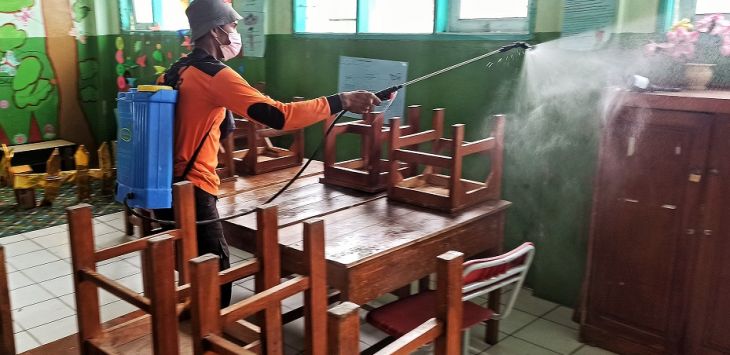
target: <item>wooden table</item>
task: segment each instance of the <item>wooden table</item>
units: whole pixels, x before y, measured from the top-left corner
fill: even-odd
[[[462,251],[467,257],[482,253],[496,255],[502,251],[504,214],[510,203],[506,201],[489,201],[452,215],[386,200],[385,194],[371,194],[320,184],[316,175],[301,180],[273,203],[279,204],[279,242],[282,247],[282,269],[294,273],[302,270],[302,221],[313,218],[322,218],[325,222],[326,255],[329,285],[341,291],[341,300],[362,305],[382,295],[400,288],[435,272],[436,256],[450,250]],[[232,246],[249,251],[255,251],[256,218],[254,214],[224,222],[225,237]],[[266,199],[271,191],[278,190],[279,184],[273,184],[265,188],[240,194],[220,202],[221,216],[254,207]],[[496,343],[498,332],[498,322],[491,322],[487,341]],[[499,306],[498,297],[490,297],[490,306]]]

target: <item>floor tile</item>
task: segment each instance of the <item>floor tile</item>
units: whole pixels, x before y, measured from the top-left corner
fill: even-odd
[[[523,289],[518,295],[514,308],[537,316],[542,316],[558,307],[558,305],[552,302],[538,298],[532,295],[531,290],[527,289]],[[507,300],[505,296],[502,297],[506,303]]]
[[[285,299],[281,302],[282,306],[288,309],[294,309],[302,307],[304,304],[304,294],[300,292],[300,293],[294,295],[286,299]]]
[[[12,272],[7,274],[9,290],[13,290],[33,284],[35,282],[19,271],[15,271],[17,272]]]
[[[43,344],[46,344],[65,337],[69,335],[75,334],[78,332],[77,319],[75,315],[67,317],[33,328],[27,330],[34,338]]]
[[[45,248],[53,247],[61,245],[70,243],[69,235],[69,231],[63,231],[45,236],[41,236],[33,239],[33,241],[37,243]]]
[[[231,300],[231,304],[238,302],[247,298],[253,295],[255,293],[254,292],[243,287],[238,285],[233,285],[232,290]]]
[[[303,350],[304,344],[304,330],[305,330],[303,317],[298,319],[284,325],[283,324],[284,343],[288,346],[294,349],[299,349]]]
[[[555,355],[557,353],[522,340],[512,337],[508,337],[497,344],[491,347],[481,354],[496,355]]]
[[[124,233],[120,231],[115,230],[109,233],[101,235],[97,235],[95,238],[95,248],[100,249],[107,248],[113,246],[129,241],[129,237],[124,234]]]
[[[556,309],[546,314],[543,318],[554,322],[568,327],[574,329],[578,330],[580,325],[572,320],[574,310],[567,307],[561,306]]]
[[[101,321],[106,322],[132,312],[138,309],[138,308],[124,301],[120,300],[103,306],[101,306]]]
[[[35,284],[10,291],[11,307],[14,311],[30,305],[51,299],[54,296],[38,285]]]
[[[114,262],[108,264],[97,267],[97,272],[113,280],[117,280],[125,277],[140,273],[140,269],[137,267],[123,260],[118,261]]]
[[[69,230],[68,229],[67,223],[62,225],[51,227],[37,230],[29,232],[24,233],[27,238],[31,239],[56,233]]]
[[[120,219],[124,218],[124,212],[123,211],[110,214],[99,216],[94,219],[102,222],[106,222],[111,221],[116,219]]]
[[[539,319],[521,330],[512,335],[515,337],[539,345],[559,353],[570,353],[578,348],[582,345],[578,340],[578,331],[543,319]]]
[[[43,246],[40,245],[31,240],[23,240],[10,244],[4,245],[5,257],[10,258],[16,256],[25,254],[36,251],[42,250]]]
[[[75,311],[66,305],[58,299],[54,298],[49,300],[34,304],[23,308],[14,312],[13,316],[16,321],[26,330],[67,317],[74,315]]]
[[[247,252],[234,247],[229,247],[229,250],[230,254],[235,255],[242,259],[250,259],[254,257],[253,254]]]
[[[104,221],[105,224],[118,230],[123,231],[125,230],[125,221],[121,218],[116,218],[118,219],[113,219],[108,221]]]
[[[56,261],[24,269],[23,272],[30,278],[36,282],[40,282],[45,281],[62,276],[71,275],[72,271],[71,264],[63,259]]]
[[[6,268],[6,272],[9,273],[13,272],[18,271],[13,265],[6,262],[5,266]]]
[[[482,322],[470,328],[470,347],[478,349],[482,351],[490,347],[490,345],[485,342],[486,327]],[[507,333],[500,331],[498,337],[498,342],[510,336]]]
[[[8,258],[7,262],[13,265],[16,269],[21,270],[35,266],[45,264],[51,262],[60,260],[59,258],[49,252],[45,250],[39,250],[33,252]]]
[[[71,293],[63,296],[58,297],[63,303],[72,309],[76,309],[75,293]]]
[[[531,314],[515,309],[513,309],[510,313],[504,320],[500,321],[500,330],[508,334],[511,334],[524,327],[539,318]]]
[[[116,280],[117,282],[134,291],[138,293],[143,293],[144,289],[143,281],[140,273],[132,275]]]
[[[93,227],[94,231],[94,235],[98,237],[104,235],[116,232],[119,232],[119,230],[104,223],[95,223]]]
[[[20,234],[16,235],[3,237],[0,237],[0,245],[5,245],[18,242],[20,241],[27,240],[25,234]]]
[[[24,330],[17,322],[13,321],[13,332],[16,333],[20,332]]]
[[[73,294],[74,290],[73,278],[71,274],[63,276],[41,282],[39,285],[52,294],[57,297],[64,296],[64,295]]]
[[[376,328],[370,324],[365,322],[364,320],[361,320],[360,331],[360,341],[361,341],[368,345],[373,345],[377,343],[388,336],[387,334]]]
[[[105,290],[99,288],[98,290],[99,296],[99,305],[101,306],[109,304],[121,300],[120,298],[112,294]]]
[[[27,332],[24,331],[14,334],[16,352],[21,353],[26,351],[37,347],[41,345]]]
[[[617,355],[614,353],[600,348],[588,346],[589,345],[585,345],[582,347],[577,351],[572,354],[574,355]]]
[[[46,249],[50,252],[59,258],[64,259],[70,259],[71,255],[70,244],[65,244],[61,245],[48,248]]]

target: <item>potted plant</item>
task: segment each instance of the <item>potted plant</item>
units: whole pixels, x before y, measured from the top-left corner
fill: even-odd
[[[684,19],[675,24],[666,34],[667,42],[659,43],[651,42],[644,47],[648,54],[663,53],[678,61],[684,62],[685,70],[685,83],[688,90],[704,90],[712,79],[714,67],[719,56],[730,56],[730,20],[719,14],[706,16],[692,24],[690,20]],[[719,51],[713,49],[719,47]]]

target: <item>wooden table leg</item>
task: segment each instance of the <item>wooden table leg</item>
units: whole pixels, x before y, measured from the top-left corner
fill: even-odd
[[[327,326],[328,338],[328,354],[333,355],[346,355],[359,353],[359,338],[360,330],[359,307],[355,304],[349,302],[345,302],[328,310],[328,322]]]
[[[488,344],[493,345],[498,343],[499,331],[499,320],[488,320],[485,333],[485,342]],[[488,303],[489,308],[493,310],[499,310],[500,308],[501,289],[497,289],[489,294],[489,298]]]
[[[148,236],[152,234],[152,224],[149,219],[144,218],[142,219],[141,220],[141,229],[142,237],[144,237]],[[146,209],[138,209],[139,213],[143,216],[147,217],[151,217],[152,215],[151,211]]]

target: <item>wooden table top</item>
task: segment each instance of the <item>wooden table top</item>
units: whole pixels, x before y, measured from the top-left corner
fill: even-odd
[[[299,166],[284,169],[264,174],[238,177],[236,180],[221,183],[219,190],[218,197],[221,198],[236,195],[244,192],[262,188],[270,185],[288,181],[300,170]],[[302,173],[301,178],[323,173],[324,169],[323,163],[319,161],[312,161],[309,167]]]
[[[381,253],[410,245],[434,235],[447,232],[475,219],[504,210],[509,206],[510,202],[499,200],[482,203],[455,214],[451,214],[422,208],[388,200],[384,193],[372,194],[326,185],[319,182],[319,176],[315,175],[300,180],[277,199],[279,222],[279,244],[295,250],[302,250],[303,221],[314,218],[322,218],[325,222],[326,257],[329,262],[350,266],[369,260]],[[219,211],[221,215],[227,215],[257,206],[282,184],[275,184],[258,190],[243,193],[219,201]],[[227,229],[236,233],[227,233],[227,238],[234,246],[252,243],[257,228],[255,213],[225,222]]]

